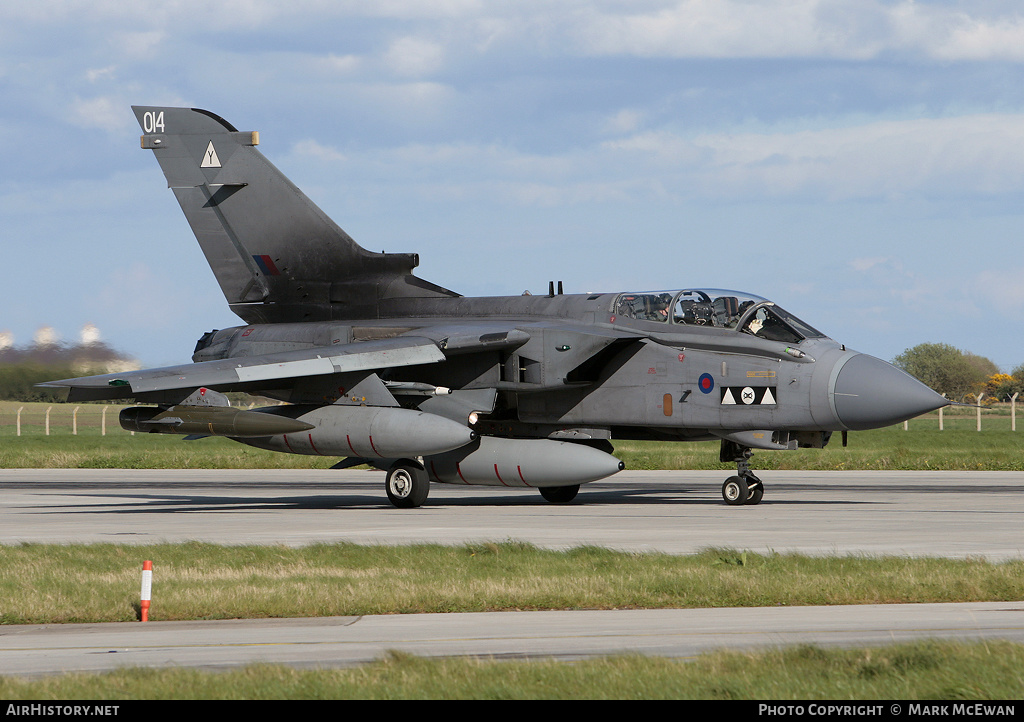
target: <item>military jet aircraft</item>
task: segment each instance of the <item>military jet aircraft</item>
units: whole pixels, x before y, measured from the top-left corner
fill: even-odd
[[[835,431],[880,428],[946,405],[946,399],[888,363],[847,348],[765,298],[747,293],[701,288],[568,295],[551,281],[546,295],[467,298],[413,275],[417,254],[369,252],[356,243],[257,150],[258,132],[242,132],[214,113],[191,108],[133,107],[143,131],[141,146],[154,154],[232,309],[245,325],[208,332],[199,339],[190,364],[49,382],[45,386],[69,389],[69,401],[133,399],[154,405],[125,408],[119,419],[124,429],[198,437],[224,436],[252,446],[289,453],[343,457],[336,468],[368,464],[386,471],[386,495],[400,509],[423,505],[431,482],[507,487],[536,487],[549,502],[571,502],[582,484],[608,477],[624,467],[613,455],[613,440],[721,441],[721,462],[736,464],[737,472],[723,483],[722,496],[729,505],[758,504],[765,487],[749,467],[752,449],[824,448]],[[246,392],[286,403],[248,411],[231,406],[224,392]]]

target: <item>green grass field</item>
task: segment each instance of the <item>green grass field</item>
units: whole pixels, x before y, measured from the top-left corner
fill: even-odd
[[[465,545],[364,546],[351,544],[314,545],[298,548],[278,546],[224,546],[196,543],[135,546],[30,544],[0,547],[0,624],[134,621],[142,559],[154,563],[154,605],[149,618],[162,621],[212,619],[572,609],[743,607],[1024,600],[1024,561],[990,562],[979,559],[828,557],[712,550],[693,555],[618,552],[590,546],[567,551],[544,550],[522,542]]]
[[[1024,645],[993,642],[970,644],[933,641],[863,649],[826,649],[810,646],[755,652],[715,652],[684,660],[634,656],[605,657],[570,663],[546,660],[498,661],[483,659],[424,659],[399,653],[379,662],[350,669],[303,670],[282,666],[253,666],[234,671],[210,672],[186,669],[133,669],[104,674],[71,674],[37,680],[0,678],[0,700],[143,700],[182,699],[269,700],[276,699],[460,699],[739,700],[897,700],[1018,700],[1024,697]]]
[[[365,547],[329,544],[296,550],[283,547],[32,545],[0,547],[0,624],[124,621],[136,618],[139,559],[152,558],[157,568],[153,620],[532,609],[739,606],[1013,600],[1024,599],[1024,562],[853,557],[819,558],[712,550],[688,557],[626,554],[590,548],[556,552],[510,543],[457,547]],[[356,669],[315,671],[263,665],[220,674],[188,670],[127,670],[105,675],[66,675],[40,680],[0,679],[0,699],[312,699],[316,698],[417,699],[1020,699],[1024,694],[1024,646],[1002,643],[926,643],[869,649],[830,650],[808,647],[752,653],[715,653],[684,661],[630,656],[596,659],[573,664],[545,661],[427,660],[401,655]],[[48,435],[44,416],[49,405],[0,402],[0,468],[328,468],[336,459],[265,452],[216,437],[188,443],[175,436],[130,434],[116,426],[117,406],[108,407],[103,435],[101,405],[52,405]],[[887,469],[1024,470],[1024,418],[1015,432],[1007,409],[984,410],[979,433],[974,409],[947,410],[941,432],[936,413],[891,428],[852,433],[845,449],[836,434],[828,449],[757,453],[753,463],[757,469]],[[717,443],[618,442],[615,453],[631,469],[720,469]],[[17,436],[16,409],[21,407],[21,435]]]
[[[435,545],[400,547],[331,544],[298,549],[270,546],[229,547],[192,543],[130,547],[115,545],[23,545],[0,548],[0,599],[5,600],[1,623],[130,621],[136,617],[140,558],[154,561],[152,620],[586,608],[632,608],[838,604],[1021,599],[1024,594],[1024,561],[997,563],[976,560],[761,555],[713,549],[696,555],[633,554],[594,548],[555,552],[515,543],[447,547]],[[859,649],[827,649],[809,646],[764,651],[707,653],[685,661],[626,654],[571,663],[548,660],[424,659],[402,654],[353,669],[305,670],[267,665],[217,673],[184,669],[130,669],[102,674],[69,674],[40,679],[0,678],[1,699],[402,699],[900,699],[1017,700],[1024,694],[1024,646],[997,641],[971,643],[925,642]]]

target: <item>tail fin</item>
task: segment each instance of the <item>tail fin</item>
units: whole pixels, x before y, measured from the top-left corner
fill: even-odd
[[[143,131],[142,148],[152,149],[233,311],[248,323],[376,317],[378,300],[391,297],[458,295],[410,275],[419,255],[374,253],[362,248],[315,205],[257,150],[258,132],[241,132],[215,114],[200,109],[132,106]]]

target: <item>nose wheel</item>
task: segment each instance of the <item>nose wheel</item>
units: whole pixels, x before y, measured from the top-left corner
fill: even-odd
[[[754,505],[759,504],[763,496],[763,484],[755,475],[749,473],[745,476],[732,476],[725,481],[722,488],[722,497],[728,505]]]
[[[730,477],[723,483],[722,494],[725,503],[732,506],[759,504],[763,497],[764,488],[761,480],[750,470],[749,460],[753,452],[748,448],[723,440],[720,458],[724,463],[731,461],[736,462],[738,474]]]

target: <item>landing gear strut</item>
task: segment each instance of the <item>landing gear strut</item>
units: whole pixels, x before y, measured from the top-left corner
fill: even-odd
[[[762,500],[764,489],[762,481],[750,470],[749,459],[753,453],[749,448],[741,446],[730,441],[723,440],[719,459],[724,463],[734,462],[737,466],[738,475],[729,477],[724,483],[722,489],[722,497],[728,505],[756,505]]]

